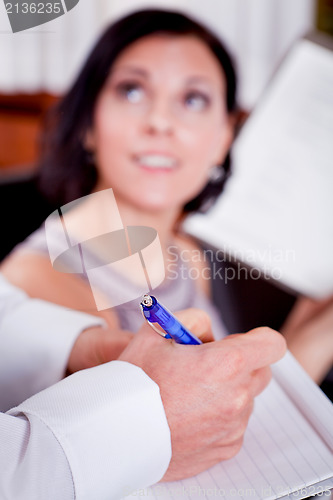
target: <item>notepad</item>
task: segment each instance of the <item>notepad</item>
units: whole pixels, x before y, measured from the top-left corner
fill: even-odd
[[[333,51],[316,40],[302,39],[292,49],[272,80],[263,97],[249,117],[236,140],[232,153],[233,163],[233,172],[220,199],[206,215],[195,215],[186,221],[184,230],[219,249],[223,249],[228,256],[258,270],[263,278],[272,279],[289,290],[316,298],[321,298],[333,293],[333,59]]]
[[[254,411],[250,419],[241,451],[232,459],[224,461],[210,469],[192,478],[170,483],[161,483],[134,493],[126,498],[148,498],[153,500],[208,499],[218,499],[231,500],[238,498],[258,500],[283,499],[288,498],[298,500],[319,493],[323,499],[327,498],[330,488],[333,488],[333,405],[304,371],[289,351],[284,358],[273,366],[273,379],[263,393],[256,398]]]

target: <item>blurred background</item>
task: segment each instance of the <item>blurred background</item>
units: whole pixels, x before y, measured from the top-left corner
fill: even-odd
[[[148,2],[140,0],[81,0],[75,8],[61,17],[41,26],[13,34],[7,17],[4,2],[0,3],[0,175],[33,169],[37,154],[37,139],[45,111],[67,89],[94,41],[104,27],[112,20],[134,9],[151,6],[182,9],[206,23],[222,37],[234,56],[240,77],[239,100],[242,111],[249,113],[258,100],[279,63],[292,44],[303,35],[314,30],[321,30],[333,35],[333,0],[152,0]]]

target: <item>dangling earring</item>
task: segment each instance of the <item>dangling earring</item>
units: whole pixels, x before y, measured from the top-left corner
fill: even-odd
[[[221,165],[213,165],[215,166],[211,167],[208,173],[208,178],[209,182],[214,183],[212,184],[222,181],[225,176],[225,171]]]

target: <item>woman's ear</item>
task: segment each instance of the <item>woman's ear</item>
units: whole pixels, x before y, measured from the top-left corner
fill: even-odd
[[[227,118],[227,121],[223,127],[220,137],[219,144],[217,151],[216,159],[213,164],[215,165],[219,165],[223,164],[226,157],[228,153],[234,139],[235,135],[236,117],[234,113],[230,113]]]
[[[88,151],[93,152],[95,151],[96,147],[95,135],[93,129],[90,127],[89,127],[84,137],[83,144],[84,149]]]

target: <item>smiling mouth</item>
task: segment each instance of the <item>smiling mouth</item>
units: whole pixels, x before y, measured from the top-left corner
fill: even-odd
[[[139,155],[135,156],[135,160],[137,164],[141,167],[151,170],[163,170],[172,171],[178,167],[178,161],[173,157],[165,155],[155,154],[149,154],[145,155]]]

